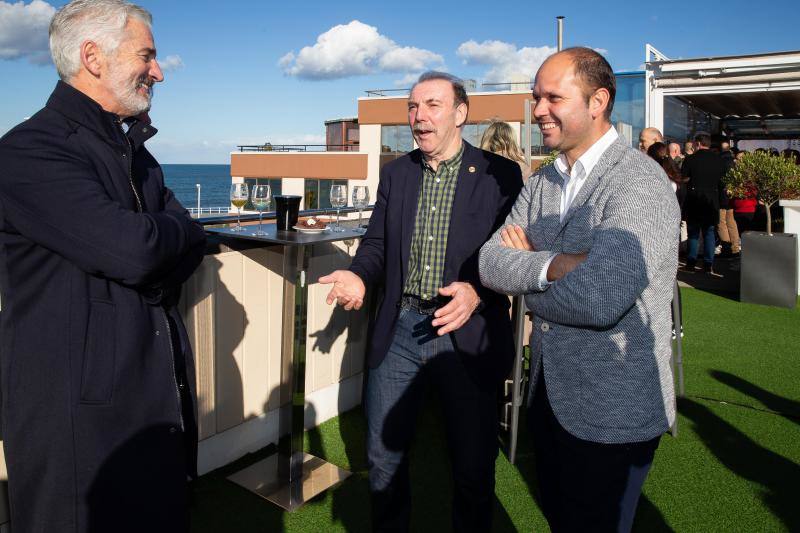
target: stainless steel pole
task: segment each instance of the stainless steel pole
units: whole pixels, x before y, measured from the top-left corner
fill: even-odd
[[[519,411],[521,407],[523,395],[522,386],[522,373],[524,350],[525,318],[525,303],[522,296],[515,296],[512,301],[512,314],[514,322],[515,349],[516,353],[513,368],[513,383],[511,413],[509,448],[509,461],[514,465],[516,454],[518,436],[519,416]]]
[[[197,192],[197,217],[200,218],[201,212],[201,184],[196,184]]]
[[[563,22],[564,16],[557,16],[557,50],[560,51],[563,49]]]

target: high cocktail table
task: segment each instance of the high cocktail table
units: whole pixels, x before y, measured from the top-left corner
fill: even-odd
[[[284,278],[281,362],[281,404],[285,403],[285,391],[290,390],[290,417],[279,416],[281,425],[279,435],[290,435],[289,439],[280,439],[278,451],[270,456],[231,475],[227,478],[289,511],[297,509],[310,499],[348,477],[349,472],[303,451],[306,359],[306,332],[308,293],[307,271],[313,245],[360,238],[363,233],[347,228],[341,232],[325,232],[313,234],[277,230],[275,224],[267,224],[262,227],[267,236],[254,236],[257,226],[246,226],[243,231],[233,231],[229,228],[205,228],[208,233],[238,240],[256,241],[272,245],[282,245],[284,249],[283,274]]]

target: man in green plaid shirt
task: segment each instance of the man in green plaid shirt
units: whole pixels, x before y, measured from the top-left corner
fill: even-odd
[[[463,142],[460,132],[467,119],[469,101],[461,81],[445,73],[424,73],[412,89],[408,102],[409,123],[419,149],[383,166],[377,198],[368,229],[348,270],[341,270],[320,278],[320,283],[334,283],[327,300],[351,309],[362,306],[367,284],[383,284],[385,297],[378,311],[367,357],[369,369],[365,403],[373,530],[378,531],[408,531],[410,526],[410,486],[408,455],[417,416],[427,385],[433,385],[439,390],[448,439],[453,476],[453,531],[490,531],[494,493],[494,466],[498,450],[498,393],[503,379],[508,375],[514,352],[508,298],[483,287],[478,272],[478,249],[504,221],[523,183],[518,164]]]

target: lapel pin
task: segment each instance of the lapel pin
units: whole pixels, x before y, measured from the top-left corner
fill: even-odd
[[[474,173],[476,172],[476,168],[474,166],[470,166],[468,169],[468,170],[470,173]]]

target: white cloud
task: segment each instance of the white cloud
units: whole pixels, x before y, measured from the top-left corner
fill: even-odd
[[[166,72],[171,72],[180,69],[184,67],[184,63],[179,55],[167,55],[163,60],[159,60],[159,64],[162,70]]]
[[[316,43],[312,46],[303,47],[296,55],[292,50],[279,59],[278,64],[287,75],[309,80],[335,79],[381,72],[418,73],[428,68],[442,65],[444,61],[441,55],[430,51],[410,46],[402,47],[387,37],[379,33],[376,27],[365,24],[356,19],[347,24],[335,26],[318,36]]]
[[[457,50],[457,54],[464,59],[465,64],[473,64],[492,65],[499,64],[506,61],[517,52],[516,46],[512,44],[495,40],[488,40],[478,44],[474,39],[461,44]]]
[[[488,40],[481,43],[471,40],[461,44],[457,50],[457,55],[463,59],[464,64],[473,65],[487,65],[492,67],[485,75],[486,82],[510,82],[517,81],[522,78],[531,79],[546,58],[557,51],[556,48],[547,46],[518,48],[513,44],[495,40]]]
[[[33,63],[42,64],[50,61],[48,38],[48,27],[51,20],[56,11],[54,7],[42,0],[34,0],[27,5],[22,1],[11,3],[0,0],[0,59],[10,60],[22,58],[26,58]]]

